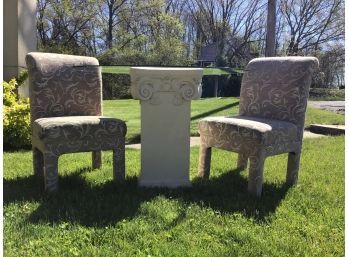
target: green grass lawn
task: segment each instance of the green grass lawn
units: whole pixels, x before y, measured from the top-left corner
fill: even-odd
[[[206,99],[192,101],[191,112],[191,135],[199,136],[197,126],[199,120],[207,116],[230,115],[237,115],[239,108],[239,98],[224,98],[220,99],[216,98],[204,98]],[[139,142],[140,128],[140,105],[138,100],[134,100],[104,100],[104,115],[115,117],[125,120],[127,125],[127,142]],[[323,110],[314,109],[309,107],[307,110],[306,121],[306,127],[313,123],[326,124],[344,124],[344,115],[337,114]]]
[[[211,178],[208,182],[197,179],[198,151],[197,147],[191,149],[191,160],[190,177],[193,184],[193,188],[172,190],[138,188],[137,183],[140,167],[140,150],[126,150],[126,170],[127,178],[125,184],[112,182],[112,152],[106,152],[103,156],[103,169],[90,171],[90,153],[63,155],[59,163],[60,192],[55,195],[46,195],[42,190],[42,182],[33,177],[31,151],[9,152],[4,154],[4,256],[15,256],[200,256],[302,256],[344,256],[344,136],[304,140],[300,174],[298,186],[291,188],[284,186],[286,163],[286,155],[267,158],[265,165],[265,182],[262,198],[258,200],[247,195],[247,172],[240,173],[234,169],[237,155],[229,152],[214,149],[212,159]],[[198,106],[210,101],[196,101],[197,106],[193,108],[196,116],[201,113]],[[114,106],[125,108],[125,100]],[[231,104],[232,100],[223,100],[224,105]],[[138,108],[138,103],[133,105]]]
[[[286,155],[268,158],[265,165],[265,184],[262,198],[258,200],[247,195],[247,173],[234,170],[237,154],[214,149],[212,161],[211,178],[208,182],[197,179],[198,147],[191,148],[190,177],[194,187],[187,189],[146,189],[136,187],[140,169],[140,151],[126,149],[126,181],[123,185],[112,181],[112,153],[107,151],[103,156],[103,169],[91,171],[91,154],[86,153],[63,155],[59,162],[60,192],[55,195],[47,195],[42,191],[43,184],[33,176],[31,151],[4,152],[4,256],[194,256],[344,256],[344,137],[317,138],[304,140],[299,186],[292,188],[285,187]],[[239,99],[235,98],[192,100],[191,135],[197,135],[197,124],[200,118],[213,115],[233,115],[238,113]],[[125,120],[128,127],[128,142],[138,140],[140,131],[140,103],[136,100],[104,101],[104,114]],[[321,110],[309,108],[307,112],[306,125],[313,123],[344,124],[344,116]]]
[[[228,75],[231,73],[236,74],[240,74],[240,76],[243,72],[243,71],[239,69],[225,68],[217,68],[209,67],[207,68],[203,68],[203,74],[204,76],[209,75]],[[129,74],[129,73],[131,66],[102,66],[102,73],[115,74]],[[187,67],[190,68],[196,68],[194,67]]]

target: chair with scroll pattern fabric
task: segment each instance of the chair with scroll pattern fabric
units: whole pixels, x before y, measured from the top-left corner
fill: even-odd
[[[118,119],[102,116],[102,79],[99,64],[97,59],[90,57],[33,52],[26,55],[26,62],[28,67],[31,123],[34,173],[44,177],[44,183],[46,191],[56,191],[58,187],[58,159],[61,154],[92,151],[92,168],[99,168],[101,164],[101,150],[113,150],[113,178],[122,181],[125,177],[125,137],[127,128],[125,122]]]
[[[302,144],[306,107],[313,71],[320,65],[315,57],[272,57],[270,58],[257,58],[250,61],[245,70],[242,81],[240,99],[240,108],[238,116],[217,117],[209,117],[199,121],[199,129],[201,144],[199,162],[199,177],[208,178],[210,173],[211,148],[214,147],[238,153],[238,160],[237,167],[242,170],[246,168],[249,160],[250,164],[249,169],[248,190],[252,195],[260,196],[262,191],[264,162],[266,157],[284,153],[288,153],[288,161],[286,182],[291,185],[297,183]]]

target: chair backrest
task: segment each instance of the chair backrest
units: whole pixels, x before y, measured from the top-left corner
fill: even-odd
[[[26,55],[26,63],[28,68],[29,80],[29,91],[30,101],[31,121],[45,117],[75,116],[102,115],[102,78],[98,60],[92,57],[78,56],[48,53],[43,53],[33,52]]]
[[[306,108],[313,71],[318,68],[319,62],[315,57],[270,57],[266,58],[257,58],[250,61],[245,70],[242,81],[240,99],[240,115],[245,116],[261,117],[284,121],[289,121],[296,125],[298,129],[298,140],[302,140]]]

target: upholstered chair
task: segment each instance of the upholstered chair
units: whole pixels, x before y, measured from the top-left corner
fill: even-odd
[[[97,59],[90,57],[77,56],[58,54],[33,52],[26,55],[26,60],[29,76],[29,86],[33,159],[34,171],[36,175],[44,177],[44,183],[46,191],[56,191],[58,187],[58,157],[63,154],[77,152],[92,152],[92,168],[99,168],[101,164],[101,150],[113,150],[113,178],[122,181],[125,177],[125,144],[126,126],[125,122],[118,119],[102,116],[102,83],[100,67]]]
[[[245,70],[242,81],[240,97],[239,116],[215,117],[209,117],[199,121],[199,132],[201,141],[199,163],[199,177],[208,178],[210,172],[211,148],[213,147],[239,153],[237,167],[242,170],[247,167],[248,159],[250,162],[249,167],[248,190],[253,195],[260,196],[262,191],[264,162],[266,157],[284,153],[288,153],[288,160],[286,182],[291,185],[297,182],[299,167],[307,102],[313,72],[318,66],[318,60],[313,57],[274,57],[270,58],[257,58],[250,61]]]

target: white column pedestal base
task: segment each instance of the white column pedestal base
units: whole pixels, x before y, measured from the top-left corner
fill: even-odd
[[[137,67],[139,68],[131,68],[132,94],[133,98],[141,100],[141,174],[139,180],[139,186],[154,187],[167,187],[171,188],[192,186],[189,180],[190,142],[190,103],[191,99],[199,98],[201,94],[201,80],[203,73],[203,69],[165,68]]]

